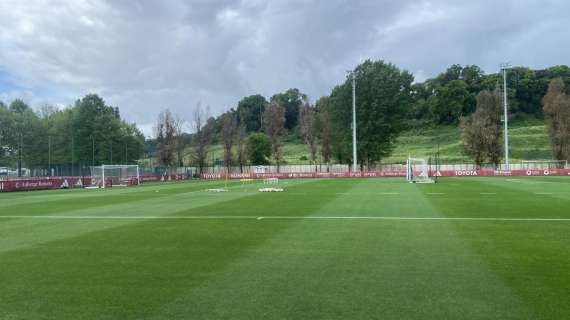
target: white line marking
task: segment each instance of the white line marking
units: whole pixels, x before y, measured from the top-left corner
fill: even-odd
[[[379,193],[382,195],[398,195],[401,193],[395,192],[387,192],[383,193]]]
[[[497,193],[482,192],[479,194],[484,195],[496,195]]]
[[[445,193],[426,193],[429,195],[445,195]]]
[[[538,195],[551,195],[554,193],[546,192],[539,192],[534,194]]]
[[[565,221],[570,222],[570,218],[522,218],[478,217],[415,217],[383,216],[52,216],[24,215],[20,216],[16,215],[1,215],[0,219],[44,219],[67,220],[260,220],[264,219],[269,220],[400,220],[404,221],[409,220],[413,221],[415,220],[419,221],[423,220],[434,221]]]

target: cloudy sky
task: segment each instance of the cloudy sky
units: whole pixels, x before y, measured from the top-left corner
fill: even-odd
[[[160,110],[167,108],[188,119],[197,102],[211,106],[211,113],[217,114],[235,106],[241,97],[258,93],[268,96],[294,86],[307,93],[312,100],[329,93],[332,87],[344,80],[345,72],[367,58],[387,60],[414,73],[418,81],[433,77],[453,63],[479,65],[488,73],[495,72],[502,61],[536,68],[569,63],[570,47],[568,40],[570,0],[485,0],[469,1],[453,0],[415,1],[264,0],[77,1],[71,0],[38,1],[0,0],[0,100],[7,102],[19,97],[36,107],[46,103],[65,106],[87,93],[98,93],[111,105],[119,106],[124,117],[140,126],[147,134],[151,133],[152,124]]]

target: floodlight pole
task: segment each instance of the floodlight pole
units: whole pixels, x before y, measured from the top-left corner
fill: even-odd
[[[505,165],[505,170],[510,170],[509,159],[509,151],[508,128],[508,110],[507,87],[507,70],[511,67],[509,63],[504,63],[500,65],[503,72],[503,88],[504,110],[504,143]]]
[[[51,176],[51,136],[48,136],[48,176]]]
[[[95,142],[94,137],[95,136],[91,135],[92,145],[92,164],[93,168],[95,165],[95,160],[94,162],[95,154]]]
[[[356,82],[355,75],[354,71],[347,71],[348,74],[352,81],[352,136],[353,158],[353,172],[357,172],[357,149],[356,126]]]

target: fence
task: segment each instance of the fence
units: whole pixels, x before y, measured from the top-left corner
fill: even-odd
[[[196,167],[154,167],[140,166],[140,172],[141,176],[147,175],[151,176],[172,175],[185,175],[189,177],[198,177],[202,174],[252,174],[297,173],[301,174],[306,173],[346,173],[351,171],[351,166],[347,164],[317,164],[313,165],[307,164],[301,165],[282,165],[278,167],[274,165],[262,166],[233,166],[228,168],[224,166],[211,166],[200,169]],[[555,161],[545,160],[543,161],[524,161],[510,164],[508,169],[503,163],[497,167],[493,165],[483,165],[478,167],[473,163],[452,163],[440,162],[439,169],[443,171],[471,171],[483,169],[494,170],[537,170],[570,168],[566,161]],[[86,177],[90,176],[90,168],[87,166],[53,166],[50,168],[42,167],[30,168],[22,168],[22,177]],[[367,172],[397,172],[406,170],[404,163],[392,163],[390,164],[379,164],[372,166],[365,166],[362,171],[358,167],[358,171]],[[18,171],[14,168],[0,168],[0,180],[12,180],[18,177]]]

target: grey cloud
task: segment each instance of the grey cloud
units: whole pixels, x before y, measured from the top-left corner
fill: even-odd
[[[342,81],[346,71],[367,58],[388,60],[414,73],[421,79],[435,75],[453,63],[476,64],[493,73],[501,61],[510,60],[515,64],[539,67],[567,63],[570,48],[564,41],[569,22],[566,16],[570,6],[566,1],[455,1],[449,0],[419,1],[304,1],[254,0],[232,1],[65,1],[4,1],[0,3],[0,67],[17,80],[27,95],[37,87],[53,93],[53,103],[70,103],[76,98],[90,92],[100,93],[110,104],[121,106],[122,115],[148,129],[161,108],[169,108],[186,118],[190,118],[192,109],[199,101],[212,107],[214,115],[236,105],[241,96],[257,93],[268,95],[293,87],[303,90],[314,100]]]

